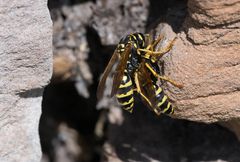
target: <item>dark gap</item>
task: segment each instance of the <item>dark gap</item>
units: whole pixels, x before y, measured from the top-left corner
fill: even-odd
[[[70,128],[76,131],[79,135],[76,141],[79,146],[84,150],[85,155],[80,155],[83,156],[78,159],[74,159],[77,161],[81,160],[86,162],[91,161],[95,162],[99,161],[100,155],[96,152],[95,148],[98,144],[96,143],[94,133],[95,125],[98,119],[99,113],[95,108],[96,102],[92,97],[86,99],[80,96],[76,90],[74,82],[63,82],[61,83],[52,83],[46,87],[44,92],[42,104],[42,114],[39,129],[42,148],[43,153],[47,154],[51,160],[56,156],[56,146],[63,144],[64,148],[64,142],[68,136],[62,137],[64,134],[64,132],[59,131],[59,127],[62,124],[66,124]],[[85,144],[78,143],[78,140],[82,141]]]
[[[31,98],[38,97],[42,96],[43,92],[43,88],[34,88],[36,89],[32,89],[17,93],[16,95],[18,95],[23,98]]]
[[[96,162],[100,161],[100,153],[99,148],[102,144],[102,140],[95,136],[95,126],[101,112],[96,109],[96,97],[95,93],[96,89],[97,77],[95,74],[94,79],[94,84],[88,87],[90,95],[88,99],[82,97],[78,93],[75,87],[75,82],[69,80],[62,82],[55,82],[52,80],[50,84],[45,89],[43,94],[42,111],[39,127],[40,140],[44,156],[48,158],[49,162],[58,162],[60,157],[68,158],[72,162]],[[87,1],[67,0],[50,0],[48,4],[51,14],[52,20],[57,20],[60,9],[63,5],[70,6],[76,4],[82,3]],[[95,42],[94,34],[89,36],[94,38],[90,40],[95,44],[94,49],[102,48],[100,42]],[[66,19],[64,14],[60,13],[63,19]],[[93,58],[89,54],[89,63]],[[60,38],[64,40],[64,37]],[[70,143],[73,146],[69,146]],[[93,66],[97,64],[93,64]]]
[[[98,83],[99,76],[101,75],[108,63],[116,47],[116,45],[112,45],[104,46],[102,44],[99,36],[96,30],[93,28],[89,26],[85,29],[87,29],[87,36],[86,34],[88,44],[90,49],[89,56],[89,61],[90,67],[95,79],[94,78],[94,83]]]
[[[164,115],[158,117],[151,112],[147,107],[143,107],[140,100],[136,105],[133,114],[124,113],[125,122],[120,126],[114,125],[110,126],[111,131],[110,135],[114,135],[114,139],[110,137],[109,142],[113,142],[118,156],[123,162],[130,162],[129,159],[133,161],[148,161],[150,160],[141,155],[144,154],[153,159],[161,161],[175,162],[178,161],[215,161],[219,160],[235,162],[239,161],[239,155],[240,151],[239,142],[235,135],[227,129],[217,124],[207,124],[178,119],[174,119]],[[117,132],[121,132],[121,135],[114,134],[115,130]],[[131,147],[124,147],[124,144],[127,144]]]
[[[123,4],[121,5],[120,6],[121,15],[124,17],[125,16],[124,5]]]
[[[187,0],[162,0],[160,1],[150,0],[149,13],[146,27],[146,31],[149,31],[154,28],[161,22],[165,22],[172,26],[174,32],[179,32],[184,21],[187,14]]]

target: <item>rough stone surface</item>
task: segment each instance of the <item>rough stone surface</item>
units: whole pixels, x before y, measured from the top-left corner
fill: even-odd
[[[0,41],[0,81],[0,142],[0,162],[34,162],[40,161],[41,155],[41,151],[39,141],[38,128],[41,111],[41,105],[43,88],[48,82],[51,76],[52,57],[51,55],[52,33],[50,16],[47,7],[47,1],[27,0],[17,1],[19,0],[14,0],[9,3],[9,1],[1,1],[0,4]]]
[[[232,23],[239,22],[240,6],[239,0],[231,0],[227,1],[221,0],[215,1],[217,0],[208,0],[210,1],[205,0],[201,1],[202,0],[190,0],[188,3],[189,13],[192,19],[196,21],[198,23],[209,26],[214,27],[221,25],[225,26]]]
[[[113,44],[117,44],[122,36],[132,32],[138,31],[139,32],[144,32],[144,28],[147,22],[148,9],[149,5],[149,1],[148,0],[138,1],[140,0],[135,0],[127,1],[129,0],[118,1],[114,1],[108,0],[106,1],[98,0],[96,5],[94,9],[96,14],[94,16],[92,22],[93,20],[93,27],[97,30],[103,44],[106,45]]]
[[[239,77],[240,67],[240,58],[237,53],[240,49],[240,28],[239,23],[240,19],[239,12],[239,7],[240,1],[227,1],[219,3],[219,1],[203,1],[193,0],[188,3],[190,14],[183,25],[184,30],[180,33],[170,56],[166,57],[165,74],[184,85],[183,89],[179,90],[169,86],[168,88],[170,97],[175,101],[178,108],[175,115],[178,119],[179,118],[208,123],[224,121],[227,121],[240,118],[240,81]],[[201,23],[199,27],[194,21]],[[210,21],[205,20],[210,16],[214,19],[207,19]],[[217,24],[222,20],[222,25]],[[216,19],[220,19],[217,21],[213,21]],[[207,23],[211,22],[211,26]],[[231,7],[231,13],[229,7]]]
[[[54,48],[53,52],[54,56],[53,79],[52,81],[55,82],[70,80],[76,82],[76,87],[78,87],[78,91],[80,95],[86,98],[90,97],[89,96],[89,92],[87,88],[92,84],[92,79],[93,77],[90,71],[88,63],[86,62],[88,58],[89,48],[86,35],[87,33],[87,29],[86,27],[93,13],[92,9],[93,3],[91,2],[87,2],[82,4],[71,6],[64,6],[59,9],[51,9],[51,15],[54,22],[53,27],[53,44]]]

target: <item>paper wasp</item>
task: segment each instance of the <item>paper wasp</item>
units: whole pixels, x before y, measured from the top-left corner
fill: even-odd
[[[107,66],[99,83],[97,91],[97,95],[98,99],[102,98],[106,80],[112,69],[115,63],[118,62],[116,69],[113,76],[113,84],[111,93],[111,97],[115,95],[118,101],[122,108],[131,112],[133,111],[134,103],[134,93],[136,92],[140,95],[143,102],[152,110],[158,115],[162,113],[169,114],[173,114],[174,110],[166,95],[164,93],[162,88],[156,84],[158,78],[169,82],[177,87],[181,88],[182,86],[178,84],[164,76],[159,76],[160,70],[158,64],[158,60],[166,53],[170,51],[174,43],[175,39],[168,44],[166,48],[163,48],[158,51],[155,51],[157,44],[161,41],[162,37],[160,36],[155,40],[151,40],[150,35],[145,35],[141,33],[134,33],[125,36],[121,39],[110,60]]]

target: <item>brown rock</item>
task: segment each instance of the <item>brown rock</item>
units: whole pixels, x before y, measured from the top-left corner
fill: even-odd
[[[193,0],[188,3],[190,16],[185,20],[184,27],[185,32],[180,33],[170,56],[166,56],[165,74],[183,84],[184,88],[180,90],[169,85],[166,92],[176,103],[177,108],[175,112],[175,117],[178,118],[209,123],[217,122],[224,123],[223,125],[233,131],[239,137],[240,100],[240,81],[239,77],[240,67],[240,57],[237,52],[240,51],[240,18],[239,9],[240,1],[203,1]]]
[[[228,24],[234,23],[239,21],[240,9],[240,1],[238,0],[227,0],[229,1],[221,0],[189,0],[188,3],[189,13],[191,18],[198,23],[205,25],[215,27],[213,26],[221,25],[225,26]]]
[[[176,102],[177,107],[179,108],[176,112],[176,117],[190,120],[199,121],[207,123],[232,120],[240,117],[240,91],[239,93],[240,85],[239,73],[240,71],[240,58],[237,53],[240,49],[240,27],[235,21],[240,19],[238,12],[240,2],[232,1],[223,2],[219,3],[219,1],[201,1],[195,0],[188,3],[190,10],[190,18],[187,18],[184,24],[184,29],[187,31],[180,33],[173,49],[171,56],[167,56],[164,60],[168,60],[165,67],[167,75],[185,85],[181,90],[169,88],[171,90],[171,94],[169,94]],[[208,27],[209,24],[202,24],[202,27],[194,26],[193,20],[203,23],[200,21],[208,22],[215,23],[215,28]],[[230,28],[228,24],[221,26],[213,20],[218,18],[222,20],[223,23],[231,23],[231,26],[235,26],[234,28]],[[230,5],[235,12],[227,12]],[[208,17],[214,17],[208,21],[204,19]],[[236,15],[233,22],[231,15]],[[197,13],[201,10],[201,14]],[[234,3],[237,5],[232,5]]]
[[[66,54],[62,54],[54,56],[53,63],[53,81],[61,81],[69,79],[72,77],[73,78],[75,74],[74,75],[74,70],[76,68],[76,64],[72,58],[71,60],[72,52],[73,51],[66,49],[61,49],[63,50],[58,50],[59,53],[64,53]]]

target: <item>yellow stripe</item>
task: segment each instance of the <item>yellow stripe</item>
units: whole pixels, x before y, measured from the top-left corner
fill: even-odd
[[[141,55],[141,54],[139,50],[137,50],[137,54],[140,55]]]
[[[167,106],[168,107],[164,109],[163,112],[164,113],[168,110],[171,104],[170,105],[170,101]]]
[[[132,37],[136,40],[138,39],[133,35],[131,34]]]
[[[119,88],[123,88],[128,87],[132,85],[132,81],[130,79],[128,82],[124,84],[120,84]]]
[[[159,86],[156,92],[156,95],[160,94],[162,92],[162,88],[160,87]]]
[[[143,36],[142,38],[141,34],[138,34],[138,37],[142,40],[143,40]]]
[[[146,53],[143,57],[147,59],[151,58],[150,57],[150,55],[146,55]]]
[[[137,44],[135,43],[133,44],[135,48],[137,48]]]
[[[145,46],[145,43],[142,36],[140,35],[142,34],[138,34],[138,36],[142,41],[142,46]]]
[[[171,115],[172,114],[174,114],[174,108],[172,107]]]
[[[127,111],[131,113],[133,112],[133,108],[129,110]]]
[[[129,107],[125,108],[122,109],[132,112],[133,108],[132,110],[134,103],[132,103]]]
[[[151,60],[154,64],[156,61],[152,58],[151,59]]]
[[[133,94],[133,90],[128,91],[126,94],[117,94],[116,96],[117,98],[121,98],[129,96]]]
[[[174,108],[172,106],[172,109],[170,113],[171,114],[175,113],[174,112]]]
[[[125,105],[127,105],[133,102],[134,100],[133,96],[130,100],[123,103],[119,103],[124,106]]]
[[[157,106],[159,107],[167,100],[167,96],[165,95],[162,100],[163,101],[159,102]]]
[[[125,44],[119,44],[118,43],[117,48],[121,49],[125,47]]]

